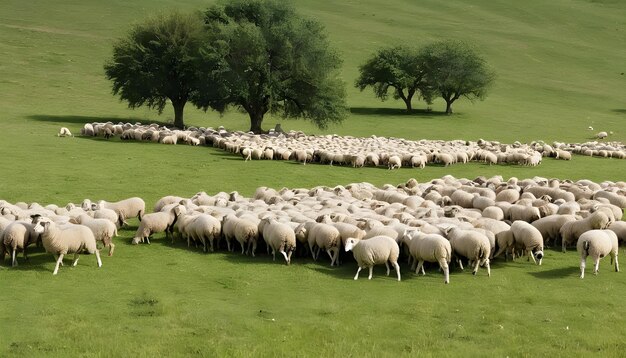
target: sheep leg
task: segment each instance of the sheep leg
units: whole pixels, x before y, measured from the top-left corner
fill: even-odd
[[[411,271],[416,271],[416,275],[418,273],[416,269],[416,268],[418,265],[418,260],[411,260],[413,261],[408,264],[412,265],[410,267]]]
[[[74,257],[73,260],[74,260],[72,265],[73,267],[77,266],[78,261],[79,259],[79,255],[78,251],[74,253]]]
[[[392,263],[395,268],[397,275],[398,281],[401,281],[401,277],[399,264],[396,262],[394,262]]]
[[[478,259],[476,260],[474,260],[473,265],[474,266],[472,272],[473,275],[476,275],[480,264],[480,260]]]
[[[149,236],[146,236],[145,238],[147,242],[147,244],[150,244]]]
[[[354,280],[357,280],[360,272],[362,268],[359,266],[357,270],[355,277],[354,275]]]
[[[528,260],[529,262],[532,257],[532,259],[534,264],[538,264],[537,263],[533,254],[531,250],[527,250],[528,254]]]
[[[273,261],[275,261],[275,257],[276,257],[275,253],[276,253],[275,249],[272,249]]]
[[[580,278],[583,279],[584,277],[584,273],[586,265],[586,255],[585,257],[581,257],[580,269],[581,271]]]
[[[112,241],[109,245],[109,251],[108,256],[112,256],[115,248],[115,244],[112,243]]]
[[[619,268],[618,259],[617,255],[613,255],[616,257],[614,257],[615,265],[615,272],[619,272]]]
[[[598,275],[597,274],[599,270],[599,267],[600,257],[596,257],[595,259],[594,257],[594,275]]]
[[[444,283],[447,284],[449,283],[449,267],[447,262],[443,259],[439,260],[439,265],[442,270],[443,270],[444,274]]]
[[[98,249],[97,251],[96,249],[95,254],[97,261],[97,266],[99,269],[102,265],[102,263]]]
[[[234,249],[234,244],[232,248],[233,250],[231,250],[231,240],[227,237],[225,241],[226,241],[227,245],[227,250],[230,252],[232,252]]]
[[[245,251],[245,244],[244,242],[240,242],[241,248],[241,253],[242,255],[247,254]],[[248,246],[249,248],[249,245]]]
[[[489,259],[485,259],[484,264],[486,267],[488,275],[489,278],[490,276],[490,261]]]
[[[57,255],[53,255],[53,256],[56,262],[58,260],[58,256]],[[64,266],[63,262],[61,260],[60,266]]]
[[[369,267],[369,273],[368,280],[371,280],[373,272],[373,265],[372,265],[370,266]]]
[[[15,247],[12,251],[12,267],[16,267],[17,266],[16,253],[17,249]]]
[[[54,271],[53,270],[53,275],[56,275],[58,272],[59,266],[62,265],[62,261],[64,254],[60,254],[56,262],[56,265]]]
[[[462,272],[464,269],[462,262],[462,259],[458,258],[457,261],[458,264]]]
[[[283,255],[286,261],[286,264],[289,265],[290,263],[290,259],[285,252],[284,249],[281,248],[279,252]]]
[[[289,266],[291,262],[291,258],[293,251],[294,250],[290,250],[287,255],[288,264]]]
[[[334,257],[333,253],[330,248],[326,250],[326,251],[329,256],[331,260],[331,266],[334,266]]]
[[[389,276],[390,272],[390,269],[389,265],[387,261],[385,261],[386,271],[387,269],[386,276]]]
[[[252,257],[255,257],[255,253],[257,246],[257,242],[255,241],[252,242],[252,246],[251,253]]]

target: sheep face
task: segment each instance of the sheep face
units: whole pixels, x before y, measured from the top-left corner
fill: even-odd
[[[34,215],[31,217],[32,221],[35,225],[33,229],[34,232],[38,234],[42,234],[48,229],[51,222],[51,220],[47,218],[42,217],[38,215]]]
[[[542,260],[544,256],[543,250],[538,250],[534,252],[533,253],[533,254],[536,260],[538,265],[541,265],[542,261]]]
[[[356,245],[357,241],[355,238],[349,238],[346,242],[345,247],[345,251],[347,252],[352,250],[355,245]]]

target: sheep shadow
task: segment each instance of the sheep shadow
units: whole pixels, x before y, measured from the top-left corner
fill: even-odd
[[[52,272],[55,260],[52,254],[46,253],[43,248],[29,248],[28,253],[28,259],[26,262],[24,259],[21,252],[17,255],[18,267],[11,267],[11,259],[10,254],[5,260],[0,262],[0,271],[5,270],[27,271],[48,272]],[[64,259],[65,265],[68,265],[69,259]],[[67,255],[68,258],[72,258],[73,254],[71,255]]]
[[[383,108],[361,107],[353,107],[349,109],[351,114],[366,115],[380,115],[389,116],[389,115],[406,116],[424,117],[426,118],[431,117],[435,117],[448,116],[445,112],[434,111],[425,109],[413,109],[410,113],[404,108]]]
[[[580,268],[577,266],[570,266],[566,267],[561,267],[553,269],[548,270],[544,270],[532,272],[526,272],[530,275],[540,279],[560,279],[578,277],[580,273]]]
[[[626,109],[612,109],[611,111],[615,113],[624,114],[626,114]]]

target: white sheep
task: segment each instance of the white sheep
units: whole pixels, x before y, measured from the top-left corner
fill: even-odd
[[[91,254],[95,254],[97,259],[97,266],[101,268],[102,264],[93,233],[88,227],[81,225],[73,225],[62,228],[58,227],[51,219],[39,216],[33,217],[34,231],[41,235],[42,242],[46,252],[52,253],[55,257],[56,265],[52,275],[57,275],[59,267],[65,254],[74,253],[74,261],[72,266],[76,266],[79,258],[79,253],[84,252]]]
[[[556,241],[556,240],[560,238],[560,230],[565,223],[570,222],[576,221],[576,217],[573,215],[555,215],[547,216],[533,222],[532,223],[533,226],[538,229],[542,236],[546,245],[552,240]]]
[[[610,230],[591,230],[582,234],[579,238],[577,244],[577,250],[581,257],[580,269],[581,271],[580,279],[584,278],[584,272],[586,264],[586,260],[587,256],[591,256],[594,260],[594,275],[598,273],[600,259],[608,255],[611,255],[611,264],[614,264],[615,271],[619,273],[618,254],[618,239],[615,233]]]
[[[228,245],[233,238],[240,243],[242,250],[242,254],[246,254],[251,253],[253,258],[255,255],[259,233],[257,224],[250,220],[243,218],[239,218],[234,215],[228,215],[223,218],[222,227],[222,233]],[[247,244],[247,250],[245,248]]]
[[[437,262],[444,273],[444,283],[449,284],[449,264],[451,260],[452,252],[450,242],[442,236],[437,234],[425,234],[417,230],[405,232],[404,237],[408,237],[409,243],[409,252],[414,261],[411,269],[415,269],[417,275],[421,269],[423,275],[425,275],[423,266],[424,262]]]
[[[209,243],[210,249],[213,252],[218,244],[214,244],[215,240],[220,238],[221,230],[221,224],[219,220],[212,216],[207,214],[198,214],[194,218],[187,228],[190,237],[196,242],[201,242],[203,245],[203,251],[207,253],[207,242]]]
[[[22,250],[24,259],[28,261],[27,252],[27,247],[36,241],[38,235],[33,230],[32,224],[19,221],[14,221],[7,225],[0,233],[0,262],[4,260],[5,253],[10,252],[12,264],[12,267],[18,266],[16,255],[18,250]]]
[[[618,238],[618,241],[626,242],[626,222],[622,221],[617,221],[609,225],[608,229],[614,231]]]
[[[402,167],[401,159],[399,156],[395,155],[388,157],[388,168],[389,170],[398,169]]]
[[[596,134],[596,138],[601,139],[603,139],[607,137],[608,136],[607,132],[603,131],[600,132]]]
[[[91,229],[96,240],[102,242],[105,247],[109,247],[109,251],[108,256],[112,256],[116,245],[112,242],[112,238],[118,236],[116,224],[106,219],[95,219],[86,214],[82,214],[70,219],[70,222],[86,226]]]
[[[445,231],[445,232],[450,242],[452,253],[460,267],[463,271],[462,259],[463,257],[469,259],[469,265],[474,265],[472,272],[473,276],[477,273],[479,266],[485,266],[487,270],[488,276],[490,276],[490,268],[491,244],[487,236],[477,231],[471,230],[466,230],[456,227],[451,227]]]
[[[366,240],[358,240],[354,238],[350,238],[346,241],[345,252],[352,251],[358,265],[358,270],[353,280],[357,280],[360,272],[363,268],[369,268],[369,274],[368,279],[372,279],[373,265],[384,263],[387,269],[387,276],[390,272],[388,261],[393,265],[396,271],[398,281],[401,281],[400,268],[397,261],[399,256],[399,246],[395,240],[386,236],[376,236]]]
[[[275,261],[277,251],[283,255],[286,261],[287,265],[290,265],[291,260],[291,256],[296,246],[296,239],[294,231],[289,225],[277,222],[276,220],[269,218],[264,218],[259,225],[259,230],[262,234],[268,248],[272,250],[273,260]]]
[[[178,205],[165,212],[150,213],[143,216],[143,220],[141,221],[139,226],[132,241],[133,244],[137,244],[146,240],[149,245],[150,243],[149,238],[153,233],[166,232],[166,238],[171,235],[173,238],[173,228],[179,215],[185,212],[185,208],[181,205]]]
[[[70,131],[67,127],[61,127],[57,135],[59,137],[63,137],[68,136],[73,137],[72,133]]]
[[[541,265],[544,254],[543,249],[544,249],[543,238],[539,230],[527,222],[519,220],[512,223],[510,230],[515,241],[515,245],[519,247],[528,255],[528,260],[532,259],[534,263]]]
[[[116,202],[107,202],[103,200],[98,202],[99,208],[105,208],[113,210],[118,214],[119,222],[120,226],[127,225],[126,219],[137,217],[141,222],[142,217],[145,212],[145,202],[141,198],[137,197],[133,197]]]
[[[567,245],[576,241],[584,232],[596,229],[606,229],[610,224],[610,218],[602,211],[597,211],[584,219],[565,223],[561,228],[559,232],[562,239],[562,251],[565,252]]]

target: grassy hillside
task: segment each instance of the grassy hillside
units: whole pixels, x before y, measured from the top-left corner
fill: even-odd
[[[105,258],[103,269],[96,269],[94,257],[83,257],[77,268],[63,267],[57,277],[52,278],[53,258],[34,248],[30,263],[15,269],[0,264],[0,356],[181,356],[186,355],[227,356],[370,356],[395,355],[472,356],[585,355],[592,352],[617,357],[623,350],[626,279],[602,263],[600,276],[577,279],[577,254],[548,251],[542,268],[523,261],[494,263],[492,278],[454,271],[448,287],[433,267],[417,279],[402,262],[404,281],[398,284],[377,268],[373,280],[353,282],[354,262],[332,270],[327,263],[298,258],[288,268],[263,255],[254,259],[222,252],[206,255],[181,243],[171,246],[159,234],[150,247],[129,245],[136,221],[118,237],[115,257]],[[626,4],[620,1],[408,1],[295,1],[298,10],[325,23],[330,39],[344,56],[343,76],[348,85],[351,116],[342,124],[321,132],[306,122],[267,118],[266,129],[281,120],[285,129],[301,129],[308,132],[438,139],[556,140],[582,142],[593,136],[587,127],[616,132],[610,139],[626,141],[623,125],[626,114],[626,47]],[[548,159],[537,168],[474,164],[391,171],[380,168],[359,169],[278,162],[249,162],[213,149],[54,136],[61,125],[77,132],[85,121],[167,121],[174,113],[168,108],[161,117],[149,109],[130,110],[113,96],[101,69],[115,39],[148,14],[174,8],[203,9],[208,1],[31,1],[3,0],[0,13],[0,150],[3,164],[0,178],[1,200],[64,204],[88,198],[114,200],[136,195],[144,198],[150,208],[159,197],[170,194],[190,196],[197,192],[237,191],[249,196],[257,186],[306,187],[366,181],[379,185],[403,183],[412,176],[422,182],[448,174],[460,177],[502,175],[522,178],[536,176],[602,180],[625,180],[626,161],[577,157],[570,163]],[[381,45],[400,43],[422,44],[447,37],[473,42],[499,75],[487,101],[455,103],[456,115],[424,114],[404,115],[401,102],[378,102],[369,91],[361,93],[353,87],[359,63]],[[247,117],[240,113],[203,113],[188,106],[186,113],[188,124],[248,129]],[[443,111],[443,103],[435,103],[434,110]]]

